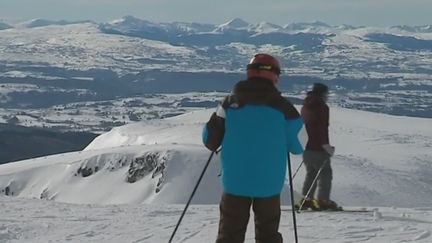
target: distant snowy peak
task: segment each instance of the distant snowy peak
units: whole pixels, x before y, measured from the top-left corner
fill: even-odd
[[[239,18],[235,18],[223,24],[219,25],[216,29],[216,31],[233,30],[248,30],[248,28],[252,25],[247,22]]]
[[[262,22],[258,24],[257,24],[254,29],[256,32],[263,33],[276,32],[280,32],[284,31],[284,28],[278,25],[267,22]]]
[[[32,19],[34,20],[27,21],[20,24],[20,26],[22,26],[28,28],[32,28],[48,26],[53,25],[65,25],[76,24],[89,23],[93,23],[93,22],[88,20],[80,21],[70,21],[62,20],[56,21],[44,19]]]
[[[158,27],[160,26],[156,24],[149,21],[137,18],[133,16],[126,16],[120,19],[114,20],[106,24],[108,24],[114,26],[121,27],[125,27],[132,28],[136,29],[149,27],[154,28],[154,27]]]
[[[0,30],[3,30],[13,28],[12,26],[6,23],[2,22],[0,22]]]
[[[125,33],[126,34],[130,34],[134,36],[138,35],[143,32],[153,34],[158,34],[163,33],[164,36],[167,31],[161,25],[145,20],[137,18],[133,16],[126,16],[120,19],[115,20],[105,24],[100,24],[100,28],[104,30],[111,30],[115,32]],[[145,37],[147,36],[142,36]]]

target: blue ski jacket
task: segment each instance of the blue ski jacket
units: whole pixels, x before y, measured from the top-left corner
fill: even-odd
[[[228,96],[206,124],[203,131],[203,142],[209,150],[216,151],[220,146],[221,155],[222,181],[224,192],[238,196],[255,197],[270,197],[281,193],[286,176],[287,158],[288,153],[301,154],[303,149],[297,137],[300,130],[303,125],[303,121],[295,107],[284,98],[280,94],[270,81],[261,79],[252,79],[237,83],[233,95]]]

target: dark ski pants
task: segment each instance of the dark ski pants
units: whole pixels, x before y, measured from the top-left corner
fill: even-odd
[[[314,199],[315,192],[318,186],[318,192],[317,199],[324,200],[330,200],[330,195],[332,183],[332,171],[330,157],[326,152],[322,151],[304,151],[303,158],[306,169],[306,177],[303,186],[302,192],[305,197],[310,187],[311,189],[312,187],[309,197]],[[321,172],[316,183],[312,184],[319,170],[323,165],[325,163],[326,163]]]
[[[216,242],[217,243],[243,243],[245,239],[245,235],[249,218],[251,205],[254,213],[255,229],[255,235],[256,243],[282,243],[282,236],[278,231],[281,213],[280,204],[280,195],[278,195],[266,198],[254,198],[237,196],[225,193],[224,192],[220,204],[220,216],[218,236]]]

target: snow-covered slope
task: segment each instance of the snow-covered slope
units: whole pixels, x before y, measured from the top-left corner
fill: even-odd
[[[116,128],[98,138],[83,151],[40,158],[0,166],[0,189],[10,195],[21,197],[35,197],[65,202],[106,204],[139,202],[152,203],[181,203],[185,202],[210,153],[200,143],[200,135],[203,123],[209,118],[211,110],[190,113],[158,121],[137,123]],[[334,170],[334,181],[333,198],[343,205],[360,206],[390,206],[411,207],[428,206],[432,200],[431,161],[432,132],[429,128],[431,123],[431,119],[406,118],[338,108],[333,108],[332,113],[331,140],[338,150],[332,162]],[[218,156],[215,157],[195,198],[195,203],[217,203],[220,195]],[[296,190],[300,190],[304,174],[303,169],[294,181]],[[300,156],[292,156],[293,169],[302,161]],[[305,141],[305,134],[303,130],[301,136]]]
[[[0,197],[0,242],[21,243],[69,242],[104,243],[134,242],[147,243],[167,243],[184,205],[141,205],[74,205],[40,200]],[[369,243],[402,242],[431,243],[432,207],[411,209],[401,208],[378,208],[375,213],[305,213],[297,215],[299,242],[304,243],[331,243],[364,242]],[[217,205],[192,205],[178,230],[173,242],[193,243],[214,242],[217,234],[219,215],[219,211]],[[285,242],[293,242],[291,211],[282,211],[280,230]],[[255,242],[254,238],[253,217],[251,217],[246,236],[246,243]]]
[[[63,154],[9,164],[0,168],[0,187],[4,193],[11,196],[30,197],[76,203],[93,203],[104,204],[141,202],[150,203],[179,203],[187,200],[188,194],[200,172],[205,159],[209,154],[203,146],[199,145],[199,130],[202,123],[193,121],[196,117],[190,113],[191,118],[167,120],[148,124],[144,123],[138,123],[115,129],[107,134],[100,137],[88,147],[85,151]],[[204,182],[196,199],[195,203],[212,203],[218,200],[220,187],[218,181],[218,163],[212,163],[209,175]]]
[[[69,69],[91,70],[94,69],[109,69],[121,72],[128,70],[130,71],[161,69],[167,65],[163,63],[169,62],[171,66],[172,60],[187,59],[191,59],[196,52],[190,48],[173,46],[163,42],[117,35],[108,35],[100,32],[96,24],[88,23],[83,24],[75,24],[64,26],[53,25],[37,28],[15,29],[10,30],[2,34],[0,38],[0,63],[4,61],[18,63],[24,60],[33,63],[45,63],[41,66]],[[145,65],[146,60],[159,60],[154,63],[150,62]],[[23,74],[32,77],[38,77],[33,75]],[[183,65],[178,63],[177,68]],[[33,54],[37,51],[37,55]]]

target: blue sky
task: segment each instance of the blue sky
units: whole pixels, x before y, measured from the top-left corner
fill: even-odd
[[[157,22],[165,22],[178,21],[212,23],[217,24],[223,23],[233,18],[238,17],[252,23],[266,21],[282,25],[294,22],[309,22],[317,20],[326,22],[330,24],[345,24],[374,26],[411,25],[417,25],[432,24],[432,0],[264,0],[247,0],[241,1],[227,0],[106,0],[0,0],[0,18],[9,21],[17,21],[38,18],[76,20],[89,19],[99,21],[105,21],[119,18],[126,15],[130,15]]]

